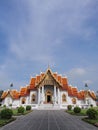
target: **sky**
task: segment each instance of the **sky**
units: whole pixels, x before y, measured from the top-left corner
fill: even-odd
[[[78,90],[85,89],[85,83],[89,84],[88,85],[88,89],[94,90],[95,92],[98,91],[98,31],[98,0],[41,0],[43,1],[37,0],[0,0],[0,89],[6,90],[10,88],[10,84],[13,83],[13,89],[20,89],[20,87],[28,85],[30,82],[30,78],[35,76],[41,72],[45,72],[49,65],[53,72],[57,72],[63,76],[67,76],[69,84],[75,87],[78,87]]]

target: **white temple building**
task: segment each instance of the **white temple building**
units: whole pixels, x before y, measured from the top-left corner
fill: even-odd
[[[21,106],[25,106],[29,105],[33,108],[31,109],[45,109],[49,108],[56,109],[66,109],[68,105],[72,105],[73,107],[78,106],[82,108],[85,108],[90,106],[91,105],[96,106],[96,96],[94,92],[89,90],[84,90],[78,91],[78,88],[71,86],[68,84],[68,80],[66,77],[62,77],[62,76],[56,73],[52,72],[53,71],[49,68],[43,73],[41,73],[35,77],[32,77],[28,86],[22,87],[21,86],[20,91],[14,90],[12,90],[4,91],[2,95],[2,105],[11,106],[14,108]]]

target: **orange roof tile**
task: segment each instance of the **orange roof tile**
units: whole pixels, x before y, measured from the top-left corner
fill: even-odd
[[[68,84],[67,78],[63,77],[62,78],[62,84]]]
[[[29,94],[29,91],[27,87],[22,87],[20,90],[20,96],[25,96]]]
[[[19,97],[19,92],[16,90],[10,90],[3,92],[1,99],[2,98],[3,100],[9,93],[10,95],[13,99],[18,99]]]
[[[74,87],[72,87],[72,90],[73,96],[77,96],[78,94],[78,89]]]
[[[53,73],[54,78],[57,79],[58,77],[57,73]]]
[[[7,96],[8,92],[9,91],[4,91],[2,94],[1,98],[3,99]]]
[[[94,92],[93,91],[89,91],[90,96],[95,100],[96,98],[96,96]]]
[[[70,86],[68,86],[68,94],[69,96],[73,96],[72,89],[72,87]]]
[[[58,80],[61,84],[61,80],[62,78],[59,74],[58,76]]]
[[[80,99],[84,99],[85,98],[85,94],[84,90],[80,91],[79,91],[77,95],[77,98]]]
[[[17,90],[13,90],[11,91],[10,92],[10,93],[12,97],[12,98],[17,99],[19,98],[20,94]]]
[[[29,89],[34,89],[35,88],[35,84],[36,78],[31,78],[30,85],[29,84]]]
[[[77,97],[78,95],[78,89],[76,87],[68,86],[68,94],[69,96],[73,96]]]
[[[36,83],[39,83],[41,78],[41,76],[39,75],[37,76],[36,77]]]
[[[63,89],[68,90],[68,83],[67,78],[63,77],[62,78],[62,85]]]
[[[36,78],[34,77],[35,78],[31,78],[30,83],[31,86],[32,84],[35,85],[35,82]]]

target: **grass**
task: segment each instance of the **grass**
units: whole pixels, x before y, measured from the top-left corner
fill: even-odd
[[[98,127],[98,118],[96,119],[83,118],[82,120],[89,123],[90,124],[91,124]]]
[[[17,119],[13,117],[10,119],[1,119],[0,117],[0,127],[1,127]],[[13,111],[13,116],[16,116],[25,115],[31,112],[32,112],[32,110],[28,111],[25,110],[23,114],[19,113],[18,114],[18,109],[12,109]],[[4,108],[0,108],[0,112],[2,109]]]
[[[18,116],[27,114],[31,112],[32,112],[32,110],[28,111],[25,110],[23,114],[19,113],[18,114],[18,109],[16,108],[17,109],[12,109],[13,111],[13,116]],[[0,111],[5,108],[6,107],[0,107]]]
[[[66,112],[73,115],[82,116],[87,116],[86,113],[87,109],[81,109],[81,112],[79,113],[74,113],[74,111],[72,110],[67,110]]]
[[[97,115],[96,119],[90,119],[87,117],[82,119],[83,121],[88,122],[88,123],[98,127],[98,114]],[[97,110],[97,114],[98,112],[98,106],[93,108]]]
[[[5,125],[15,120],[16,120],[16,118],[6,119],[1,119],[0,117],[0,127]]]
[[[98,115],[96,119],[90,119],[87,117],[83,118],[82,120],[97,127],[98,127]],[[86,109],[81,109],[81,112],[79,113],[74,113],[74,111],[72,110],[67,110],[66,112],[72,115],[83,116],[87,116],[86,111],[88,110]],[[95,108],[98,112],[98,107],[96,107]]]
[[[87,109],[81,109],[81,112],[79,113],[74,113],[74,111],[72,110],[67,110],[66,112],[73,115],[82,116],[87,116],[86,113]],[[95,110],[98,110],[98,106],[93,108],[97,109]]]
[[[13,111],[13,116],[16,116],[25,115],[31,112],[32,112],[32,110],[28,111],[25,110],[23,114],[22,113],[18,113],[18,109],[12,109]]]

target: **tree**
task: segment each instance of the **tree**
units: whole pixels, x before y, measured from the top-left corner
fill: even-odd
[[[0,103],[2,101],[1,97],[3,92],[3,90],[0,90]]]
[[[96,103],[98,107],[98,90],[96,93]]]

